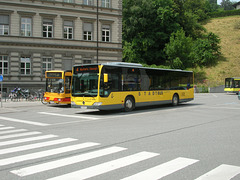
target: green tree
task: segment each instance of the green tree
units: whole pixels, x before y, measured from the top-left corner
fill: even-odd
[[[168,59],[167,63],[171,68],[178,69],[185,69],[188,67],[192,67],[194,63],[192,57],[191,57],[192,52],[193,40],[191,37],[186,37],[185,33],[182,29],[174,33],[173,32],[170,38],[170,42],[167,44],[166,43],[165,51],[168,57]]]
[[[219,5],[217,4],[217,0],[209,0],[209,3],[208,8],[210,12],[213,12],[218,10],[219,9]]]
[[[216,50],[210,51],[213,47],[209,40],[211,39],[218,40],[213,38],[215,36],[210,36],[206,37],[204,28],[198,21],[207,18],[207,13],[210,12],[210,2],[207,0],[123,0],[123,60],[127,62],[137,62],[148,65],[169,65],[173,68],[179,68],[184,69],[190,67],[197,66],[207,65],[213,63],[213,58],[218,54]],[[205,54],[204,58],[198,52],[206,53]],[[215,40],[214,43],[219,44]]]
[[[221,7],[225,10],[232,10],[235,8],[231,5],[235,4],[229,0],[222,0],[221,5]]]
[[[209,1],[207,0],[184,0],[184,7],[185,11],[191,12],[191,13],[196,15],[198,17],[198,21],[200,21],[204,20],[208,18],[208,14],[209,10],[207,7],[208,7]]]
[[[177,15],[174,11],[173,6],[174,5],[172,0],[123,0],[123,43],[124,47],[123,58],[125,61],[132,62],[139,62],[147,64],[155,64],[159,65],[164,64],[166,59],[165,54],[163,50],[166,44],[169,40],[171,33],[175,31],[181,27],[176,21],[178,13]]]
[[[200,38],[195,41],[192,52],[193,57],[192,57],[196,63],[199,67],[208,66],[216,65],[218,57],[221,55],[220,49],[221,49],[219,45],[220,41],[219,37],[212,33],[207,33],[209,34],[205,35],[204,36],[201,40]]]
[[[221,53],[220,52],[220,45],[219,47],[220,40],[217,36],[212,33],[207,34],[202,36],[204,37],[203,38],[199,38],[195,40],[190,37],[185,36],[185,31],[181,30],[174,33],[173,33],[168,44],[166,44],[165,52],[168,57],[168,65],[172,68],[182,69],[207,66],[215,65],[217,62],[217,60]]]
[[[191,9],[189,10],[187,5],[184,4],[188,2],[186,2],[183,0],[173,0],[174,2],[174,10],[178,15],[178,19],[175,20],[180,24],[181,27],[181,29],[182,27],[186,34],[186,36],[190,36],[194,38],[199,38],[197,37],[201,36],[202,31],[204,31],[205,30],[202,25],[199,24],[198,19],[199,19],[198,15],[194,14],[193,13]],[[176,31],[180,29],[176,29]],[[189,0],[188,3],[190,2]]]

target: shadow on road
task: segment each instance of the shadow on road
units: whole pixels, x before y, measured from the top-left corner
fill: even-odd
[[[185,104],[180,104],[177,106],[172,106],[171,104],[165,105],[154,105],[150,106],[138,107],[132,111],[130,112],[124,112],[124,110],[112,110],[100,111],[96,110],[90,111],[84,111],[78,112],[75,114],[81,114],[94,116],[100,116],[117,115],[122,115],[137,114],[146,112],[163,111],[174,109],[178,109],[187,107],[198,106],[203,104],[191,103],[183,103]]]

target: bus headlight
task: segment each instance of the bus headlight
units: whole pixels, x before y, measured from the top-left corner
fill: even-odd
[[[96,102],[92,105],[95,106],[101,106],[102,104],[102,102]]]

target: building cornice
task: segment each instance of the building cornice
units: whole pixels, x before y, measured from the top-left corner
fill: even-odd
[[[60,14],[61,18],[66,19],[73,20],[79,18],[77,16],[67,15],[61,15]]]
[[[47,13],[39,13],[40,16],[45,17],[50,17],[54,18],[58,16],[57,14]]]
[[[84,21],[88,21],[93,22],[97,20],[96,18],[86,17],[80,17],[80,19]]]
[[[23,15],[32,16],[36,15],[36,12],[22,11],[17,11],[18,14]]]
[[[5,39],[1,38],[0,41],[0,45],[19,46],[27,47],[56,48],[73,49],[71,50],[80,49],[86,49],[95,50],[97,49],[96,45],[96,41],[91,41],[87,42],[89,44],[87,45],[83,45],[81,44],[86,44],[86,41],[79,40],[75,40],[55,39],[50,39],[34,37],[28,37],[10,36],[0,36],[1,37],[6,37]],[[110,51],[115,51],[122,52],[122,44],[120,43],[113,43],[99,42],[99,50]]]
[[[11,14],[15,11],[11,10],[0,9],[0,13],[3,14],[8,14],[6,15]]]
[[[96,6],[92,6],[91,10],[82,9],[85,5],[77,4],[72,5],[73,7],[74,8],[66,7],[60,7],[47,5],[35,4],[25,3],[21,2],[21,3],[5,1],[0,1],[0,5],[5,5],[21,7],[28,8],[37,8],[45,10],[47,9],[50,10],[63,11],[68,12],[81,13],[96,14],[97,8]],[[122,10],[120,9],[116,9],[99,7],[99,15],[108,15],[122,17]],[[67,3],[52,1],[47,1],[45,2],[52,3],[58,3],[65,4]],[[81,9],[77,7],[83,7]],[[106,12],[107,10],[112,12]],[[116,13],[113,13],[113,11],[116,11]],[[70,5],[72,4],[71,2]]]

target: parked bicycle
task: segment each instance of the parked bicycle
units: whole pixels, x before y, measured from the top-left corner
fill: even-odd
[[[33,99],[34,99],[32,94],[30,93],[29,89],[14,88],[9,95],[9,97],[11,100],[11,101],[15,99],[18,100],[22,99],[26,99],[28,101],[33,101]]]

